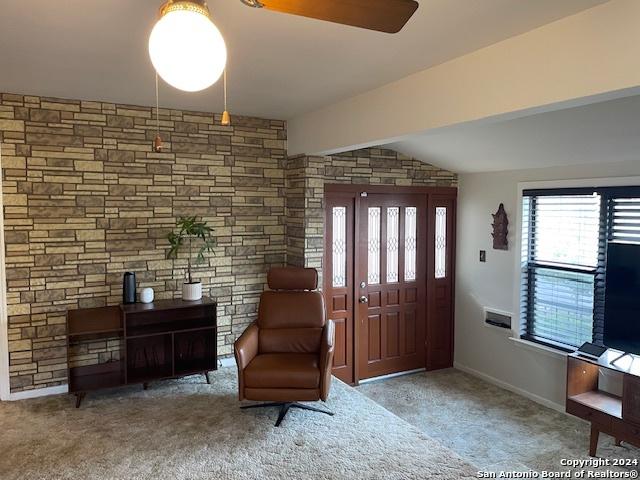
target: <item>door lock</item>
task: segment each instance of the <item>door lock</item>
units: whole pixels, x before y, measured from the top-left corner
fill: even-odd
[[[359,303],[366,304],[368,303],[368,297],[364,295],[361,295],[359,299]]]
[[[366,281],[365,283],[364,281],[360,283],[360,288],[366,288]]]

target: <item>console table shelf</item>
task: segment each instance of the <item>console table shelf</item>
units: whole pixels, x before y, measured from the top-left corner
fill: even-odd
[[[569,397],[569,399],[582,405],[588,408],[594,409],[616,418],[622,419],[622,398],[600,391],[591,391]]]
[[[566,412],[591,422],[591,433],[589,455],[596,456],[598,440],[600,432],[614,436],[618,445],[622,440],[640,447],[640,368],[633,362],[626,366],[611,365],[611,360],[617,357],[618,352],[608,350],[599,360],[593,360],[575,353],[567,356],[567,387]],[[599,380],[601,368],[622,379],[623,392],[621,397],[599,389]]]
[[[96,334],[113,333],[118,333],[123,331],[123,327],[120,308],[117,306],[109,306],[111,307],[93,308],[74,310],[69,311],[67,317],[67,334],[71,336],[80,336]]]
[[[142,384],[146,388],[148,382],[201,373],[209,380],[208,372],[217,369],[217,341],[216,302],[204,297],[201,301],[189,302],[178,300],[160,300],[150,304],[138,304],[74,310],[67,312],[69,371],[69,393],[76,395],[76,406],[80,405],[82,398],[91,391],[133,384]],[[72,366],[72,345],[88,343],[97,339],[116,342],[120,345],[117,359],[99,364]]]
[[[95,365],[74,367],[70,369],[69,382],[69,391],[73,393],[91,391],[100,389],[117,387],[124,384],[124,370],[122,360],[115,362],[111,362]]]
[[[185,321],[180,321],[169,323],[160,323],[155,325],[139,326],[127,327],[127,338],[144,337],[148,336],[163,335],[169,333],[173,333],[195,331],[210,328],[212,328],[206,318],[203,318],[201,322],[199,321],[194,322],[193,320]]]

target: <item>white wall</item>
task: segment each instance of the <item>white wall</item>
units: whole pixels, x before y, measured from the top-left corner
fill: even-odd
[[[456,290],[455,363],[458,368],[465,369],[555,408],[563,409],[565,392],[565,356],[510,340],[511,331],[484,326],[483,306],[514,313],[513,322],[517,327],[519,307],[515,290],[519,281],[516,271],[519,250],[517,246],[518,226],[516,222],[520,202],[517,184],[524,182],[616,178],[606,183],[625,184],[640,182],[625,177],[640,176],[640,160],[632,162],[473,174],[462,174],[459,180]],[[491,226],[492,218],[500,203],[504,203],[510,222],[509,251],[492,250]],[[479,263],[479,250],[487,250],[487,263]],[[600,180],[593,184],[603,184]]]
[[[495,117],[513,117],[531,113],[588,104],[596,99],[621,98],[626,88],[635,91],[640,85],[640,70],[637,65],[640,30],[636,21],[640,16],[640,3],[636,0],[613,0],[411,75],[378,88],[298,116],[288,121],[288,154],[328,154],[401,140],[405,136],[463,123]]]

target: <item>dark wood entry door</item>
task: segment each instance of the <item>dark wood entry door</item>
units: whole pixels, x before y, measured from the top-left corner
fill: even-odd
[[[453,363],[453,320],[456,192],[455,188],[325,185],[325,224],[323,270],[323,287],[329,318],[336,322],[336,339],[333,374],[345,382],[356,383],[361,379],[420,368],[433,369],[451,367]]]
[[[425,367],[426,301],[426,267],[427,207],[426,196],[417,194],[392,195],[382,194],[369,194],[361,199],[358,214],[358,248],[356,254],[356,284],[359,354],[358,362],[360,379]]]

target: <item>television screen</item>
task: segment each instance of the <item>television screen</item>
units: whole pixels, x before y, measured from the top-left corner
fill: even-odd
[[[609,243],[607,250],[607,264],[605,298],[604,343],[607,347],[613,348],[627,353],[640,354],[640,244]]]

